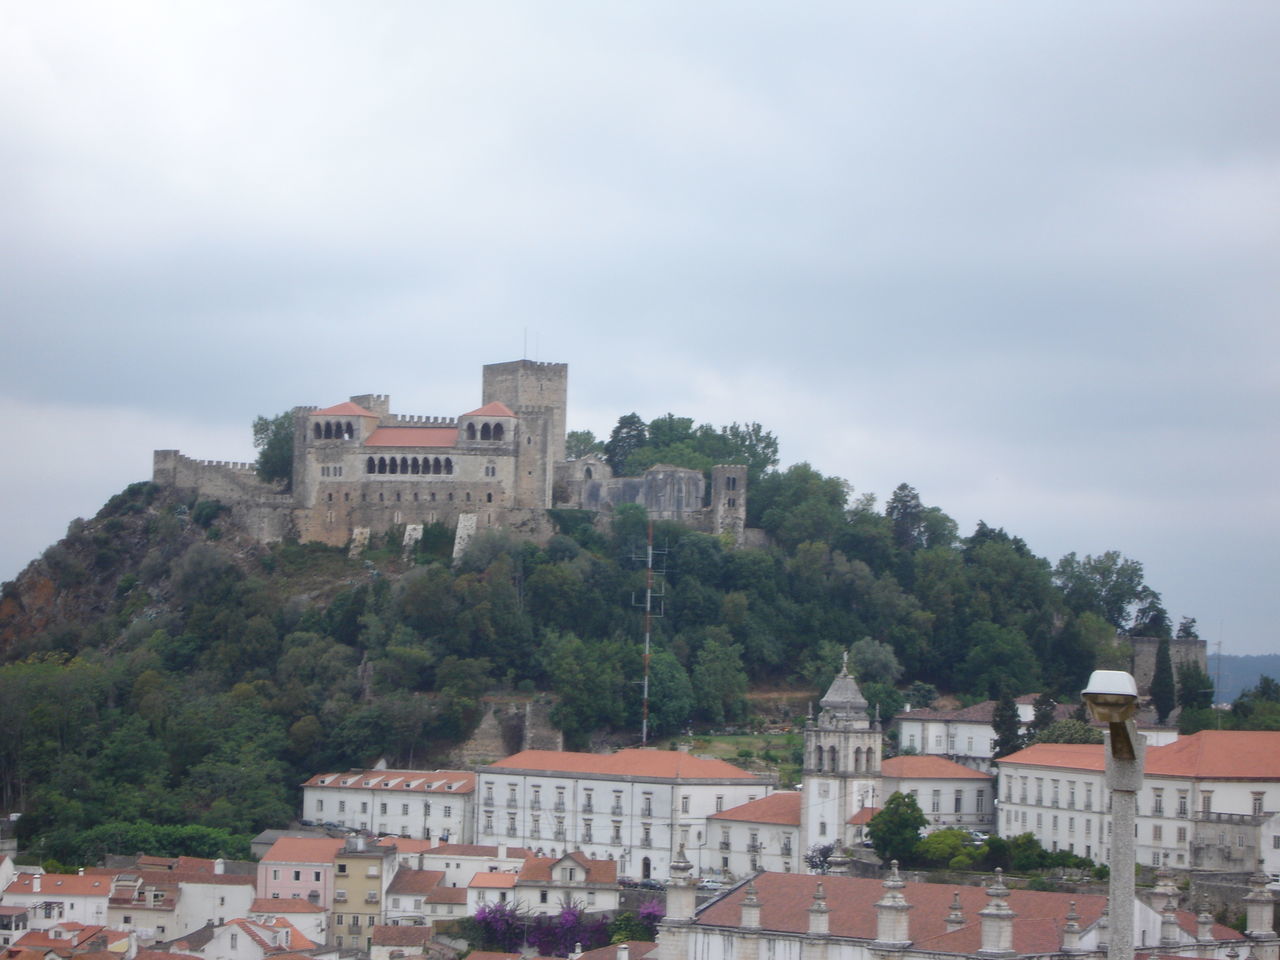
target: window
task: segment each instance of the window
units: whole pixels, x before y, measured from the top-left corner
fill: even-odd
[[[931,812],[936,813],[940,812],[941,802],[941,790],[933,790],[931,794]]]
[[[387,808],[387,803],[384,802],[380,803],[380,808],[379,813],[382,815],[386,815],[388,811]]]
[[[957,788],[954,792],[954,813],[962,813],[962,801],[963,791]]]
[[[1163,816],[1163,790],[1157,789],[1153,791],[1153,797],[1152,816]]]
[[[1176,842],[1179,844],[1185,844],[1187,839],[1187,828],[1183,826],[1178,826],[1176,832]]]
[[[279,869],[272,869],[272,880],[278,881],[280,878],[280,873]]]
[[[1201,812],[1204,814],[1208,814],[1212,812],[1212,791],[1202,791],[1201,796]]]
[[[345,801],[341,800],[338,803],[338,812],[341,813],[345,812]]]
[[[409,815],[409,804],[404,802],[401,806],[401,815],[405,816]]]
[[[1157,824],[1152,826],[1152,843],[1161,843],[1163,839],[1162,825]]]
[[[1256,816],[1263,814],[1264,798],[1264,793],[1255,791],[1252,795],[1252,814]]]
[[[641,807],[641,816],[646,817],[652,817],[652,793],[645,793],[642,798]]]
[[[681,796],[681,812],[686,814],[690,812],[690,796],[686,794]]]
[[[825,821],[820,821],[819,826],[819,836],[827,836],[827,825]]]
[[[978,813],[983,813],[985,810],[985,789],[979,789],[976,791],[975,804],[975,808]]]
[[[296,870],[292,872],[292,879],[295,881],[300,881],[301,877],[301,870]]]
[[[313,882],[320,882],[321,878],[321,871],[313,871]]]
[[[1177,817],[1188,817],[1188,796],[1186,791],[1179,791],[1177,803]]]
[[[452,816],[451,810],[451,806],[445,805],[443,808],[443,815],[446,819]]]
[[[322,812],[324,808],[323,799],[317,799],[315,804],[315,808],[317,812]]]
[[[724,799],[723,795],[717,795],[715,798],[715,811],[719,812],[723,811],[724,807]]]

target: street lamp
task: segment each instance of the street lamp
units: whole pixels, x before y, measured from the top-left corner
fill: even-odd
[[[1146,737],[1138,734],[1133,718],[1137,711],[1138,699],[1136,683],[1132,675],[1122,671],[1099,670],[1092,673],[1082,696],[1093,718],[1108,725],[1105,778],[1112,795],[1112,841],[1109,888],[1111,929],[1108,947],[1108,960],[1133,960],[1135,886],[1135,831],[1138,790],[1142,787]]]

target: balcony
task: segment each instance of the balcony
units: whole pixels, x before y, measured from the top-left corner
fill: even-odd
[[[594,808],[591,802],[587,801],[581,808],[581,812],[585,814],[590,814],[594,813]]]
[[[652,842],[651,837],[647,836],[643,836],[640,841],[639,846],[643,848],[652,848]]]
[[[554,840],[563,842],[566,837],[565,830],[556,830],[553,835]]]
[[[485,806],[490,807],[494,806],[494,799],[492,795],[486,795],[481,803]]]
[[[335,903],[346,903],[348,898],[346,891],[340,890],[335,892],[334,899]]]
[[[587,843],[593,843],[594,841],[591,833],[588,832],[584,834],[582,838],[582,842]]]
[[[722,851],[728,851],[732,848],[729,841],[721,841],[719,844],[719,849]]]
[[[553,808],[555,812],[564,812],[566,808],[563,799],[558,799],[555,803]]]
[[[762,851],[762,845],[758,842],[749,842],[747,845],[747,853],[757,854]]]
[[[610,809],[611,815],[616,816],[621,816],[623,813],[623,806],[619,803],[615,803]]]
[[[381,895],[375,891],[366,892],[365,903],[378,903]]]
[[[518,806],[518,802],[516,797],[509,797],[507,800],[506,805],[508,809],[516,809]]]
[[[531,802],[530,807],[531,810],[541,810],[541,805],[540,798],[535,796]]]
[[[517,837],[517,830],[513,827],[508,827],[506,833],[507,837],[512,838]]]

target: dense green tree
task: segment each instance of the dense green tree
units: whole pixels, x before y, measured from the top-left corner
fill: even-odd
[[[693,689],[688,673],[669,650],[658,650],[652,654],[650,664],[650,699],[649,716],[651,736],[661,736],[682,730],[689,720],[694,710],[695,700]]]
[[[1183,709],[1204,709],[1212,706],[1214,697],[1214,685],[1212,680],[1196,661],[1188,660],[1180,663],[1176,671],[1177,681],[1177,705]]]
[[[270,418],[261,415],[255,419],[252,426],[254,447],[259,450],[256,467],[259,478],[269,482],[284,481],[286,490],[291,486],[295,420],[293,412],[287,411]]]
[[[630,456],[647,442],[648,437],[645,423],[635,412],[620,417],[612,431],[609,440],[604,443],[604,454],[606,461],[615,475],[623,475]]]
[[[896,792],[889,797],[880,811],[872,817],[868,825],[868,835],[876,853],[884,861],[896,860],[902,863],[910,863],[920,840],[920,832],[928,825],[928,820],[919,807],[913,795]]]
[[[1034,741],[1040,733],[1053,724],[1055,720],[1056,703],[1047,692],[1041,692],[1033,703],[1033,716],[1026,732],[1027,741]]]
[[[1088,722],[1071,717],[1055,721],[1034,734],[1033,743],[1063,743],[1100,744],[1104,741],[1102,731],[1091,726]]]
[[[1015,698],[1007,685],[1000,693],[993,712],[992,727],[997,738],[993,755],[996,759],[1012,754],[1022,748],[1021,726]]]
[[[1185,616],[1180,620],[1176,635],[1176,639],[1199,639],[1196,618]]]
[[[1168,637],[1161,637],[1157,647],[1154,670],[1150,690],[1153,705],[1157,711],[1157,724],[1164,724],[1176,705],[1176,690]]]
[[[892,684],[896,682],[902,674],[903,669],[890,645],[865,636],[853,644],[849,650],[849,659],[854,675],[860,679],[869,682]]]
[[[715,724],[740,720],[745,716],[747,680],[741,657],[741,648],[716,632],[704,642],[695,659],[691,673],[695,699],[699,714],[708,721]]]
[[[597,440],[592,431],[588,430],[571,430],[566,433],[566,459],[574,460],[593,455],[602,455],[604,451],[604,444]]]
[[[945,867],[964,852],[972,840],[971,835],[965,830],[953,828],[934,830],[918,842],[914,852],[914,859],[928,865]]]
[[[1140,594],[1140,604],[1134,615],[1134,619],[1129,631],[1130,635],[1140,637],[1153,637],[1167,640],[1173,636],[1168,615],[1161,602],[1161,595],[1153,590],[1144,587]]]
[[[1020,692],[1027,692],[1039,685],[1039,668],[1034,654],[1020,630],[1009,627],[1001,627],[987,620],[972,625],[967,632],[969,653],[961,669],[966,689],[977,695],[995,696],[1002,686],[1009,686]]]
[[[1080,561],[1074,552],[1066,555],[1059,562],[1054,572],[1054,580],[1062,591],[1064,600],[1069,609],[1077,613],[1092,612],[1100,614],[1116,629],[1124,629],[1130,622],[1129,611],[1139,599],[1143,586],[1143,568],[1140,562],[1123,557],[1118,551],[1109,551],[1097,557],[1087,556]]]

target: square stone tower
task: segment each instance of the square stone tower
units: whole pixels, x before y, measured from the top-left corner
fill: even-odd
[[[539,509],[551,508],[555,464],[564,460],[565,448],[568,364],[544,363],[527,360],[519,360],[483,366],[483,404],[498,401],[510,408],[518,418],[514,500],[517,507]]]

